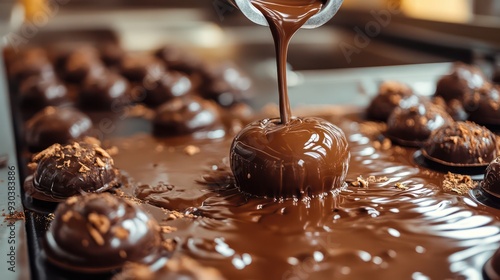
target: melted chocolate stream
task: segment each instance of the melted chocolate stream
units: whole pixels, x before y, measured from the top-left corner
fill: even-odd
[[[273,0],[269,1],[257,0],[253,0],[252,3],[264,16],[269,24],[274,39],[276,51],[278,72],[279,102],[281,123],[286,124],[290,121],[291,115],[290,105],[287,88],[287,74],[286,72],[288,47],[291,39],[296,32],[305,24],[307,20],[320,11],[323,4],[320,0],[297,0],[293,1],[287,0]]]

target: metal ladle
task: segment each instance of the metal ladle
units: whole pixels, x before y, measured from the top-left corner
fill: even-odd
[[[317,14],[310,18],[302,27],[303,28],[310,29],[318,27],[324,24],[330,20],[336,14],[343,2],[343,0],[326,0],[322,7],[321,11]],[[252,0],[228,0],[231,4],[240,10],[248,19],[257,24],[265,26],[269,26],[265,18],[262,14],[256,7],[251,4]]]

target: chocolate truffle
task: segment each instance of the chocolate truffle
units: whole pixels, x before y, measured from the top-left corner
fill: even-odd
[[[310,117],[306,118],[293,118],[288,124],[281,124],[279,119],[266,119],[254,122],[243,128],[234,139],[230,151],[230,157],[231,169],[235,177],[239,189],[245,193],[261,197],[286,198],[295,197],[295,198],[320,196],[326,194],[334,189],[339,189],[343,186],[348,167],[350,157],[347,140],[342,130],[327,121],[317,118]]]
[[[33,76],[45,79],[53,79],[55,76],[55,71],[47,56],[46,52],[43,49],[35,48],[22,51],[9,65],[8,70],[10,81],[13,85],[13,88],[15,88],[23,81],[28,78]]]
[[[44,149],[55,143],[66,144],[75,139],[89,135],[92,127],[92,122],[90,118],[81,112],[73,108],[53,107],[46,107],[44,110],[39,112],[26,122],[26,143],[29,149],[34,152],[43,150]]]
[[[480,88],[475,90],[471,95],[467,95],[464,99],[464,108],[468,111],[469,115],[469,120],[476,122],[483,125],[500,125],[500,86],[487,83]]]
[[[109,272],[116,269],[120,269],[126,262],[136,262],[146,264],[151,264],[161,260],[164,253],[161,248],[161,241],[160,228],[157,222],[139,206],[131,202],[107,193],[101,194],[90,194],[69,198],[58,206],[54,214],[55,218],[52,222],[45,236],[44,245],[45,255],[50,262],[61,268],[80,273],[94,273]]]
[[[118,43],[106,43],[102,44],[99,48],[99,54],[101,61],[103,61],[106,66],[111,67],[119,66],[122,60],[125,56],[125,52]]]
[[[208,267],[204,267],[199,262],[184,255],[181,255],[174,257],[167,262],[159,270],[154,270],[149,267],[148,266],[134,263],[130,263],[126,264],[122,272],[114,277],[113,280],[153,280],[157,279],[168,280],[174,280],[178,279],[187,280],[220,280],[225,279],[216,268]]]
[[[484,190],[490,194],[500,199],[500,157],[498,157],[490,163],[486,169],[485,178],[481,185],[483,190]]]
[[[160,106],[156,111],[156,115],[153,121],[155,136],[173,136],[190,135],[194,138],[200,139],[205,138],[213,139],[223,137],[225,132],[217,105],[212,102],[196,96],[182,98],[176,98]]]
[[[113,160],[109,154],[101,147],[96,139],[86,137],[86,141],[76,142],[64,146],[59,144],[55,144],[33,156],[31,166],[36,166],[32,176],[28,177],[26,185],[27,192],[37,199],[51,201],[60,201],[72,196],[90,192],[102,192],[119,185],[119,172],[114,166]]]
[[[165,65],[161,61],[154,57],[145,55],[137,55],[135,56],[127,56],[122,59],[120,67],[122,75],[130,81],[140,83],[146,83],[160,79],[165,73],[166,69]]]
[[[197,57],[186,52],[182,50],[178,47],[170,46],[164,46],[155,51],[155,56],[164,62],[170,70],[173,70],[185,73],[189,75],[193,74],[199,71],[202,66],[202,61]]]
[[[208,66],[204,68],[205,81],[200,89],[200,95],[205,98],[213,100],[223,107],[229,107],[235,103],[244,101],[248,98],[247,93],[251,86],[251,81],[247,76],[242,73],[242,71],[232,64],[226,62],[225,64]]]
[[[428,102],[422,104],[414,105],[407,108],[397,107],[391,114],[387,122],[387,131],[386,133],[389,138],[400,145],[418,147],[422,145],[430,136],[431,132],[454,121],[441,107]]]
[[[82,48],[77,49],[70,53],[68,55],[65,59],[64,64],[63,75],[66,81],[72,83],[79,84],[85,80],[88,76],[96,77],[100,75],[104,72],[105,68],[99,59],[97,51],[93,48],[82,47]]]
[[[394,109],[402,102],[400,101],[413,95],[413,92],[411,88],[405,84],[399,82],[393,81],[384,81],[379,87],[378,93],[372,100],[367,109],[366,114],[369,119],[381,121],[387,121],[387,120]]]
[[[128,81],[117,73],[106,71],[102,75],[94,77],[92,76],[87,77],[83,83],[81,89],[79,96],[79,106],[88,110],[110,110],[123,107],[130,103],[129,92],[129,85]]]
[[[155,108],[168,101],[172,99],[177,97],[181,97],[187,94],[191,91],[191,82],[189,78],[185,75],[179,72],[169,71],[159,79],[154,81],[149,82],[148,84],[144,84],[144,93],[145,93],[143,101],[147,106]]]
[[[469,94],[474,90],[480,87],[484,84],[487,79],[480,69],[474,66],[461,63],[455,63],[452,68],[451,73],[442,77],[437,83],[435,95],[443,97],[447,101],[454,99],[462,101],[465,96]]]
[[[453,122],[434,131],[424,145],[421,153],[427,158],[438,163],[451,166],[485,166],[497,157],[497,149],[496,136],[486,128],[471,122]]]
[[[56,79],[46,79],[34,76],[25,80],[20,84],[19,91],[19,96],[21,107],[25,109],[36,111],[48,106],[57,106],[71,103],[71,99],[68,94],[66,86]]]

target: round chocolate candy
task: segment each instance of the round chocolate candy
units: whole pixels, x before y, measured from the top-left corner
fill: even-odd
[[[154,134],[161,137],[166,136],[173,136],[190,135],[194,138],[201,139],[207,138],[212,139],[223,137],[225,135],[225,131],[217,105],[212,102],[193,95],[192,97],[176,98],[161,105],[156,111],[156,115],[153,121],[154,129]]]
[[[43,49],[35,48],[33,49],[23,50],[18,56],[9,63],[8,68],[8,72],[11,84],[12,82],[15,89],[21,82],[30,77],[36,77],[44,79],[53,79],[55,76],[55,70],[49,60],[46,53]]]
[[[177,97],[181,97],[187,95],[191,90],[191,82],[189,78],[183,74],[179,72],[175,72],[169,71],[158,80],[149,82],[148,85],[144,84],[144,93],[145,93],[143,101],[147,106],[155,108],[170,100]]]
[[[205,81],[200,89],[200,95],[205,98],[213,100],[223,107],[229,107],[234,104],[243,101],[248,98],[247,93],[251,86],[251,81],[247,76],[242,73],[242,71],[232,64],[228,63],[218,65],[213,65],[205,67],[203,71],[205,77]]]
[[[103,72],[103,74],[95,77],[91,76],[87,77],[84,81],[79,96],[79,105],[88,110],[110,110],[122,108],[130,103],[129,92],[129,84],[127,80],[118,74],[111,72]]]
[[[490,194],[491,195],[496,197],[500,199],[500,157],[498,157],[490,163],[487,168],[486,171],[484,180],[481,185],[483,190]]]
[[[443,97],[447,101],[454,99],[462,101],[464,97],[471,93],[474,90],[482,86],[487,80],[487,79],[483,73],[480,69],[472,65],[468,65],[463,63],[455,63],[452,68],[451,73],[442,77],[437,83],[435,95]]]
[[[48,260],[58,267],[78,273],[103,273],[122,268],[125,263],[132,262],[147,264],[152,264],[161,260],[166,255],[161,245],[162,240],[158,223],[139,206],[129,201],[106,193],[101,194],[90,194],[69,198],[58,206],[54,214],[54,219],[46,233],[43,245],[45,254]]]
[[[347,140],[342,130],[330,123],[320,118],[306,117],[308,118],[293,118],[289,123],[281,124],[279,119],[266,119],[254,122],[243,128],[234,139],[230,151],[230,157],[231,169],[235,177],[237,186],[242,192],[261,197],[286,198],[292,198],[311,197],[324,195],[335,189],[343,187],[350,157]]]
[[[496,136],[489,130],[472,122],[453,122],[434,131],[424,145],[422,149],[422,154],[428,159],[443,165],[471,167],[476,166],[487,166],[489,162],[496,158],[497,154],[497,147]]]
[[[35,152],[40,151],[55,143],[66,144],[76,139],[81,138],[90,134],[92,127],[92,122],[90,118],[83,113],[73,108],[57,107],[46,107],[45,109],[39,112],[26,122],[26,143],[31,152]]]
[[[471,94],[464,97],[464,108],[468,111],[469,115],[469,120],[476,122],[483,125],[500,125],[500,86],[487,83],[482,87],[476,90]]]
[[[168,46],[164,46],[155,51],[155,56],[164,62],[170,70],[173,70],[185,73],[189,75],[199,72],[203,64],[201,60],[197,57],[193,55],[187,53],[178,47]]]
[[[99,54],[100,58],[104,63],[106,66],[111,67],[119,66],[122,60],[125,56],[125,52],[118,43],[112,43],[108,42],[110,43],[105,43],[100,46],[99,49]]]
[[[387,121],[387,120],[394,109],[399,106],[400,102],[405,99],[413,95],[413,92],[411,88],[405,84],[399,82],[391,81],[384,81],[379,87],[378,94],[373,98],[371,102],[367,108],[366,114],[369,119],[381,121]]]
[[[48,106],[57,106],[71,103],[71,99],[68,94],[66,86],[56,79],[46,79],[34,76],[25,80],[20,84],[19,91],[19,97],[22,108],[32,111],[37,111]]]
[[[121,71],[121,74],[131,82],[144,83],[147,85],[147,83],[158,80],[164,75],[166,70],[165,65],[161,61],[156,58],[151,56],[141,55],[135,56],[127,56],[122,59],[120,67]]]
[[[98,141],[92,138],[87,138],[86,141],[76,142],[65,146],[58,144],[53,145],[33,156],[31,166],[35,166],[35,170],[32,176],[28,177],[25,187],[28,194],[40,200],[51,201],[61,201],[71,196],[92,192],[103,192],[119,185],[119,172],[114,166],[113,159],[104,149],[100,147]]]
[[[93,48],[87,47],[83,47],[78,49],[77,49],[70,53],[65,57],[64,62],[63,75],[65,80],[71,83],[79,84],[83,82],[88,76],[95,77],[100,76],[105,70],[104,66],[99,59],[97,51]]]
[[[398,144],[405,146],[420,147],[429,137],[432,132],[433,131],[443,126],[453,122],[453,119],[440,107],[429,102],[411,106],[407,108],[399,107],[393,110],[387,121],[387,130],[386,135],[392,140]]]

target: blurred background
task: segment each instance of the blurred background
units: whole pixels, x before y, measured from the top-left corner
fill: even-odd
[[[274,50],[270,33],[267,28],[253,24],[225,0],[27,0],[13,1],[0,0],[0,15],[2,19],[1,33],[4,45],[16,45],[45,43],[53,41],[56,33],[58,39],[74,42],[93,40],[96,35],[102,39],[117,41],[128,50],[149,50],[165,44],[176,45],[195,52],[209,60],[227,59],[236,61],[255,76],[264,75],[274,75]],[[345,0],[338,14],[325,26],[311,30],[302,30],[294,37],[289,55],[290,67],[296,70],[355,69],[353,68],[438,63],[445,63],[459,60],[480,65],[488,75],[492,75],[500,60],[500,0]],[[444,71],[444,66],[434,72],[424,67],[411,71],[439,73]],[[361,73],[331,72],[349,75],[357,75]],[[400,68],[393,73],[401,73]],[[293,76],[290,83],[294,84]]]

